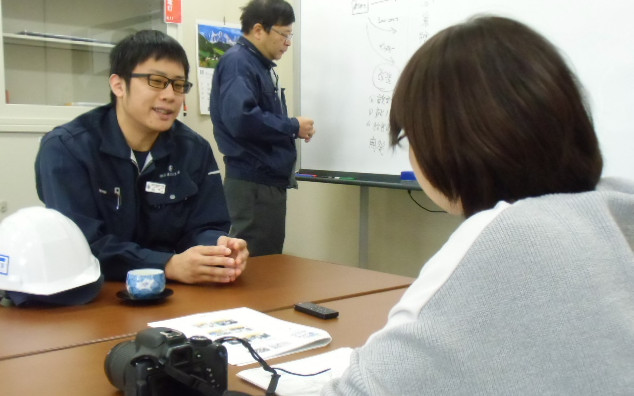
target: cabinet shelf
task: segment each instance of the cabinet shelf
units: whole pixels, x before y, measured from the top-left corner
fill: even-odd
[[[179,27],[167,25],[163,20],[164,0],[18,0],[0,0],[0,102],[0,130],[28,131],[29,127],[36,131],[48,130],[73,118],[98,104],[108,102],[110,93],[108,78],[110,74],[109,54],[119,41],[134,32],[145,29],[153,29],[165,32],[173,37],[179,37]]]
[[[45,35],[32,35],[8,33],[3,33],[4,42],[7,44],[26,45],[42,47],[51,47],[61,49],[66,49],[92,51],[104,52],[108,53],[114,46],[114,44],[86,40],[79,38],[75,39],[54,37]]]

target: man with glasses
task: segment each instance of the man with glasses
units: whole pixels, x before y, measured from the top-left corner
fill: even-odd
[[[245,269],[248,252],[245,240],[227,237],[230,222],[219,171],[210,146],[206,140],[176,119],[192,85],[188,80],[189,66],[185,51],[176,40],[158,31],[144,30],[129,36],[115,46],[110,55],[110,104],[94,109],[51,131],[42,140],[35,166],[37,194],[45,204],[71,218],[84,232],[107,280],[124,280],[129,269],[140,268],[164,268],[167,278],[186,283],[233,282]]]
[[[287,188],[296,188],[294,169],[297,155],[295,141],[299,138],[309,142],[315,133],[313,120],[305,117],[288,118],[284,90],[280,87],[274,61],[281,59],[291,44],[293,24],[295,20],[294,12],[290,4],[282,0],[252,0],[242,9],[241,28],[243,35],[234,46],[225,53],[215,70],[212,84],[210,110],[216,142],[224,157],[226,168],[224,187],[232,223],[230,235],[247,240],[252,256],[282,253],[285,231]]]

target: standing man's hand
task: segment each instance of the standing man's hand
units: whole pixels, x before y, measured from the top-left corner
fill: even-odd
[[[165,274],[168,279],[190,284],[199,283],[229,283],[235,281],[244,271],[249,253],[244,240],[222,236],[218,240],[218,246],[194,246],[179,254],[175,254],[167,263],[165,267]]]
[[[314,127],[314,120],[306,117],[299,116],[295,118],[299,121],[299,128],[298,137],[305,140],[305,142],[309,142],[312,138],[316,131]]]

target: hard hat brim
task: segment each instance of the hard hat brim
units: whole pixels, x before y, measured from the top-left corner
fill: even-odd
[[[90,302],[96,298],[102,289],[104,282],[104,276],[100,275],[96,281],[68,290],[49,295],[44,295],[34,294],[12,291],[6,291],[7,295],[13,304],[17,306],[40,305],[58,305],[63,306],[82,305]]]

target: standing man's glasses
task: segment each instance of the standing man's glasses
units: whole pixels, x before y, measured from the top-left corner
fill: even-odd
[[[284,37],[285,41],[290,42],[292,41],[293,37],[293,33],[285,34],[276,30],[277,29],[271,28],[271,30],[280,35],[283,37]]]
[[[161,75],[142,73],[132,73],[130,77],[141,78],[147,78],[147,82],[149,86],[156,88],[164,89],[171,84],[173,89],[175,93],[185,94],[189,92],[193,84],[183,79],[171,79]]]

